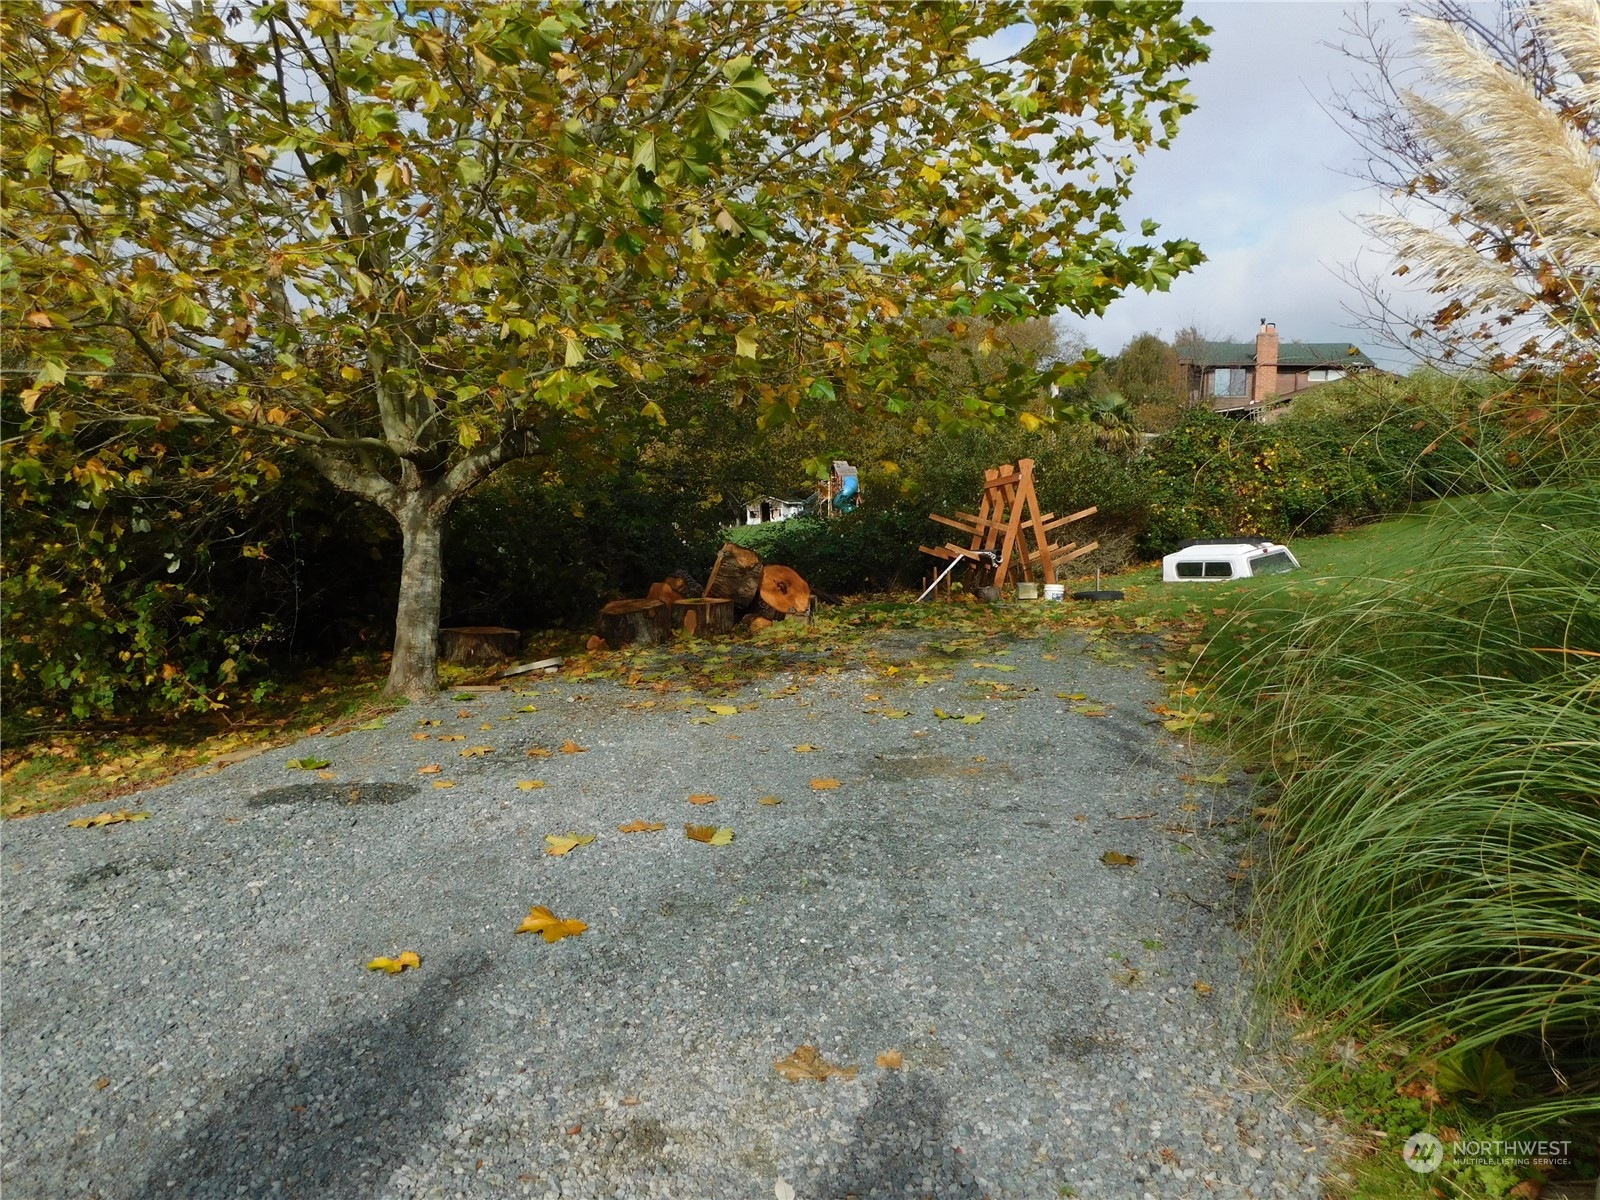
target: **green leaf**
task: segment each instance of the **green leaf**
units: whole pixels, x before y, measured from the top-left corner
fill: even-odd
[[[287,769],[314,770],[323,769],[331,765],[329,760],[322,760],[309,757],[291,760],[286,763]]]

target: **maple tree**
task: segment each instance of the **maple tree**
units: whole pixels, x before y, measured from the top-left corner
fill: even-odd
[[[1171,2],[1126,7],[1081,3],[626,5],[288,0],[253,9],[16,2],[0,8],[8,128],[4,152],[8,349],[31,362],[23,431],[75,424],[170,431],[182,422],[230,431],[229,451],[199,469],[231,470],[273,444],[299,452],[339,488],[381,507],[400,527],[404,549],[389,690],[417,697],[435,692],[443,527],[449,508],[503,463],[580,441],[623,438],[665,420],[663,379],[725,380],[731,397],[779,420],[808,400],[899,408],[931,381],[936,317],[955,340],[969,319],[999,322],[1099,310],[1128,287],[1163,287],[1201,257],[1193,242],[1124,240],[1118,214],[1140,152],[1168,141],[1192,104],[1181,71],[1205,57],[1204,26]],[[1047,377],[1021,365],[950,406],[961,420],[1024,414]],[[115,487],[120,467],[88,450],[82,469],[101,487]]]

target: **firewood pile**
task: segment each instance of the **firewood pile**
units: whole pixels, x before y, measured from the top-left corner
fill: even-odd
[[[794,615],[812,615],[814,594],[804,577],[790,567],[764,563],[755,552],[732,543],[724,544],[703,587],[682,570],[650,586],[646,597],[609,602],[599,613],[596,635],[589,639],[589,649],[615,648],[629,644],[656,645],[677,635],[715,637],[741,629],[760,630]]]

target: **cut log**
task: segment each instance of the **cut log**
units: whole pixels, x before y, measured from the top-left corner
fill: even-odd
[[[731,632],[735,625],[734,603],[730,600],[718,598],[679,599],[673,606],[673,621],[686,635],[706,637],[717,636]]]
[[[777,565],[767,565],[763,570],[758,596],[753,608],[758,615],[772,621],[783,620],[787,615],[807,613],[811,610],[811,590],[804,578],[791,568]]]
[[[604,606],[599,616],[597,633],[612,647],[633,643],[653,645],[665,640],[672,631],[671,607],[658,600],[640,599],[613,601]]]
[[[752,632],[759,632],[764,629],[768,628],[774,623],[770,620],[763,617],[753,617],[749,627]]]
[[[520,643],[521,632],[511,628],[483,626],[479,627],[441,627],[439,631],[439,653],[444,660],[453,664],[468,666],[496,665],[506,662],[516,654]]]
[[[669,605],[675,604],[679,599],[683,598],[683,593],[669,580],[651,584],[647,594],[647,599],[658,600]]]
[[[685,570],[680,567],[667,576],[664,582],[675,590],[681,598],[700,598],[704,593],[703,585]]]
[[[755,552],[732,543],[726,543],[719,554],[704,590],[705,597],[731,599],[738,610],[747,609],[755,603],[761,587],[763,562]]]

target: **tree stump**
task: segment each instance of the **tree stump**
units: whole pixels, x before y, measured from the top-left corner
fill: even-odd
[[[768,564],[763,570],[759,590],[753,609],[758,615],[771,621],[783,620],[787,615],[809,613],[812,603],[811,590],[804,578],[791,568]]]
[[[612,647],[635,643],[653,646],[666,639],[672,631],[671,607],[659,600],[640,599],[612,601],[604,606],[598,618],[598,634]]]
[[[731,600],[720,598],[679,599],[673,607],[673,618],[675,623],[686,635],[706,637],[717,636],[731,632],[735,626],[734,604]]]
[[[705,597],[732,599],[735,608],[741,611],[753,606],[760,591],[763,568],[762,560],[756,553],[733,543],[726,543],[719,554],[704,590]]]
[[[519,648],[521,635],[519,630],[500,627],[483,626],[479,627],[440,627],[439,632],[439,654],[446,662],[466,666],[482,666],[502,663],[512,658]]]

